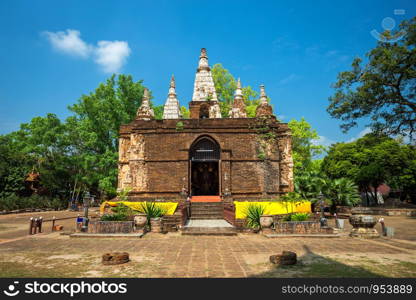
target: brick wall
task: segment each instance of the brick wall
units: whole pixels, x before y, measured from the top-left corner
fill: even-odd
[[[280,175],[282,166],[278,140],[267,144],[268,159],[259,158],[259,134],[253,127],[254,119],[229,119],[200,119],[135,121],[128,125],[122,126],[120,130],[120,163],[119,188],[132,187],[131,200],[148,198],[169,199],[178,198],[183,187],[189,189],[189,151],[193,143],[200,137],[206,135],[217,141],[221,149],[220,179],[222,192],[230,192],[234,200],[240,199],[251,200],[274,198],[288,191],[287,186],[283,187],[280,181]],[[290,134],[287,124],[283,124],[276,121],[271,125],[276,133],[276,139],[285,141]],[[177,129],[176,124],[180,121],[184,124],[183,129]]]

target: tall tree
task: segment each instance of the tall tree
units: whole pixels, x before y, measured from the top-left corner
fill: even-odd
[[[397,187],[409,192],[416,187],[416,150],[413,146],[400,144],[399,142],[389,137],[371,133],[351,143],[339,143],[332,145],[322,164],[323,171],[331,178],[339,178],[346,177],[350,178],[359,186],[361,190],[367,193],[372,193],[372,197],[375,199],[378,186],[383,183],[392,184],[396,184]]]
[[[402,22],[399,31],[393,32],[386,31],[376,47],[366,54],[367,60],[365,66],[361,58],[355,58],[352,63],[352,70],[339,73],[338,80],[333,86],[335,90],[335,94],[329,98],[330,103],[327,109],[331,116],[343,120],[342,128],[345,132],[357,125],[357,120],[366,117],[370,118],[373,131],[406,136],[414,139],[416,120],[416,16],[410,20]]]
[[[321,145],[318,145],[314,142],[320,138],[316,130],[312,129],[311,125],[302,117],[299,121],[294,119],[289,122],[288,125],[292,132],[293,151],[294,169],[296,175],[302,172],[315,170],[318,165],[314,160],[318,158],[324,151],[325,147]]]
[[[216,63],[211,70],[218,99],[220,103],[221,113],[223,117],[229,117],[229,111],[232,105],[234,92],[237,86],[236,81],[232,74],[219,63]]]
[[[117,177],[118,142],[118,133],[121,125],[129,123],[134,119],[137,109],[141,104],[144,88],[142,81],[134,82],[131,76],[127,75],[119,75],[118,78],[114,75],[104,83],[100,84],[96,90],[88,95],[84,95],[79,99],[77,103],[68,108],[75,114],[67,119],[67,123],[68,137],[72,146],[74,163],[78,168],[77,174],[74,180],[74,186],[76,178],[78,183],[83,185],[98,192],[102,192],[108,196],[113,196],[115,193]]]
[[[220,102],[221,112],[223,117],[228,117],[230,109],[231,109],[234,97],[234,93],[237,86],[237,82],[233,75],[219,63],[218,63],[213,66],[212,70],[212,74],[218,98]],[[248,117],[255,117],[255,113],[256,109],[260,102],[258,98],[259,94],[250,87],[252,86],[246,86],[242,88],[244,100],[247,107],[246,108]]]

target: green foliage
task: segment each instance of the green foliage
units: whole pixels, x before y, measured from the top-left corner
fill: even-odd
[[[34,117],[30,123],[22,124],[20,130],[0,137],[0,198],[11,194],[26,195],[34,192],[25,187],[25,178],[30,171],[34,170],[40,174],[41,192],[53,198],[57,196],[68,199],[87,190],[98,197],[103,196],[109,198],[116,196],[118,149],[118,133],[121,125],[131,122],[135,117],[137,109],[140,105],[144,89],[142,81],[134,82],[131,76],[121,75],[117,77],[113,75],[105,83],[101,83],[91,94],[81,96],[77,103],[69,107],[72,115],[62,122],[53,114],[48,114],[44,117]]]
[[[256,104],[251,104],[247,106],[246,107],[247,117],[252,118],[256,117],[256,110],[258,105]]]
[[[176,131],[182,131],[184,128],[184,123],[181,121],[180,121],[176,123]]]
[[[101,221],[126,221],[132,218],[134,211],[126,205],[120,203],[116,206],[111,208],[112,214],[106,214],[100,217]]]
[[[361,201],[361,199],[358,193],[358,187],[351,179],[345,178],[337,178],[339,179],[329,180],[329,186],[324,190],[328,191],[326,196],[331,200],[333,208],[337,205],[348,206],[354,206],[358,205]]]
[[[266,155],[264,151],[260,150],[257,155],[257,156],[260,160],[264,160],[266,159]]]
[[[256,228],[254,229],[260,228],[260,217],[263,215],[264,211],[264,207],[261,206],[256,204],[251,204],[249,205],[248,205],[246,213],[247,217],[246,222],[247,222],[247,226],[251,228]]]
[[[114,74],[104,83],[100,84],[96,90],[88,95],[83,95],[78,102],[68,108],[75,114],[67,119],[66,126],[66,132],[72,153],[69,158],[74,168],[73,184],[78,179],[79,184],[87,189],[103,193],[108,197],[114,197],[116,192],[118,149],[118,134],[120,125],[129,123],[135,118],[136,112],[141,103],[144,89],[142,81],[134,82],[131,76],[121,75],[116,78]]]
[[[310,218],[310,214],[308,213],[295,213],[287,215],[284,219],[284,221],[295,221],[299,222],[302,221],[306,221]]]
[[[190,117],[190,113],[189,109],[184,106],[181,106],[180,110],[181,112],[182,118],[187,119],[191,118]]]
[[[160,207],[155,204],[155,202],[147,202],[142,203],[141,206],[144,213],[147,217],[148,221],[149,224],[151,218],[157,218],[161,217],[166,214],[166,211]]]
[[[345,177],[350,178],[363,192],[370,192],[369,186],[377,187],[384,182],[411,194],[410,193],[416,189],[416,150],[413,146],[400,144],[400,142],[386,136],[373,134],[368,134],[363,137],[351,143],[338,143],[332,146],[323,161],[322,165],[322,169],[328,177],[335,179]],[[376,198],[375,191],[372,198]]]
[[[67,207],[67,202],[63,200],[56,198],[52,198],[45,196],[33,195],[28,197],[24,197],[11,193],[11,194],[0,197],[0,211],[8,211],[20,209],[53,209],[57,210],[59,209],[63,209]]]
[[[128,216],[124,214],[105,214],[99,219],[102,221],[126,221],[128,220]]]
[[[316,172],[306,172],[295,177],[295,191],[304,199],[308,199],[313,203],[317,203],[321,192],[327,205],[331,205],[334,209],[336,205],[351,206],[355,206],[361,202],[358,192],[358,186],[354,184],[354,182],[348,178],[331,179],[325,176],[326,175],[322,173]]]
[[[303,117],[300,121],[295,120],[291,120],[288,125],[292,132],[292,152],[294,164],[294,171],[296,175],[302,172],[309,171],[313,168],[313,160],[323,153],[325,149],[325,147],[321,145],[317,145],[313,142],[319,139],[319,135]]]
[[[235,90],[237,86],[237,83],[235,79],[232,74],[219,63],[218,63],[213,66],[211,70],[218,99],[221,102],[230,105],[233,101],[233,97]],[[228,117],[228,110],[227,115]]]
[[[340,126],[345,132],[357,125],[357,120],[363,118],[370,118],[373,131],[389,134],[398,134],[411,137],[414,133],[416,121],[416,101],[415,96],[416,88],[415,84],[416,76],[416,17],[402,22],[398,31],[388,31],[384,32],[385,41],[379,41],[376,47],[366,54],[366,63],[363,67],[362,58],[355,58],[351,65],[351,70],[338,73],[338,80],[333,86],[336,92],[329,99],[330,103],[327,109],[331,116],[340,119],[345,122]],[[395,42],[391,42],[391,38],[404,33],[404,37]]]
[[[157,120],[163,120],[164,105],[153,106],[152,104],[152,108],[154,112],[154,118]]]
[[[237,82],[233,75],[219,63],[215,64],[211,70],[217,94],[220,104],[221,113],[224,118],[229,116],[229,112],[232,106],[235,91],[237,86]],[[256,115],[256,109],[260,102],[258,98],[259,94],[251,88],[251,86],[242,87],[243,96],[246,106],[247,117],[254,118]]]
[[[117,192],[117,196],[120,201],[127,201],[128,199],[128,194],[130,193],[131,189],[132,188],[125,188],[127,189],[123,189]]]

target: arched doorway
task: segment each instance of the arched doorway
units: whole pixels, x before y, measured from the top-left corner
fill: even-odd
[[[191,146],[190,151],[190,189],[192,196],[211,195],[219,195],[219,174],[220,148],[216,141],[209,137],[201,137]]]

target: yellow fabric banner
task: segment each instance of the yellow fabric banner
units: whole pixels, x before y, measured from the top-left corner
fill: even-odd
[[[246,218],[247,214],[247,210],[249,205],[261,205],[264,209],[264,215],[275,215],[293,213],[311,213],[311,201],[288,202],[284,201],[268,202],[250,202],[246,201],[242,202],[238,201],[234,201],[235,209],[235,217],[238,219],[242,219]]]
[[[132,209],[144,213],[143,206],[147,202],[142,202],[120,201],[106,201],[101,204],[100,209],[100,213],[103,214],[104,212],[105,206],[108,205],[114,207],[121,203]],[[175,212],[178,205],[178,203],[176,202],[151,202],[154,203],[158,207],[162,209],[166,212],[165,215],[173,215]]]

